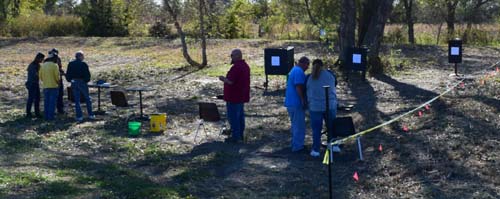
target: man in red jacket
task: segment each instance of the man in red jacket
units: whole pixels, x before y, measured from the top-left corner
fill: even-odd
[[[226,140],[232,142],[239,142],[243,140],[243,133],[245,128],[244,107],[244,103],[249,102],[250,88],[250,69],[248,65],[242,57],[242,53],[240,49],[234,49],[231,53],[231,60],[232,66],[225,77],[220,75],[219,79],[224,83],[224,100],[226,101],[227,111],[227,115],[231,128],[232,137]]]

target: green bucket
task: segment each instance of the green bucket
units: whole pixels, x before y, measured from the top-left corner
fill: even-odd
[[[140,134],[140,132],[141,122],[131,121],[129,122],[128,123],[128,131],[130,136],[136,136]]]

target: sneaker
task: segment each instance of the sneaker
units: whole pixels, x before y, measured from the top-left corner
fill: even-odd
[[[95,115],[91,115],[90,117],[89,115],[89,119],[94,120],[95,119]]]
[[[316,151],[312,150],[310,153],[311,156],[314,157],[319,157],[320,155],[320,153]]]
[[[79,122],[83,122],[83,117],[80,117],[75,119],[77,120],[75,121]]]
[[[340,153],[341,151],[340,147],[335,145],[335,146],[332,147],[332,152],[335,152]]]

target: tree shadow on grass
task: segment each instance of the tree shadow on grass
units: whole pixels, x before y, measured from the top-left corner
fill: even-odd
[[[397,146],[395,151],[401,153],[400,158],[396,160],[403,165],[407,165],[407,173],[408,177],[416,177],[421,181],[425,188],[422,193],[430,197],[449,198],[463,197],[465,194],[472,198],[474,193],[458,188],[443,187],[440,182],[455,182],[456,184],[469,183],[475,184],[486,181],[469,168],[456,161],[449,161],[450,153],[454,149],[449,146],[436,143],[429,137],[437,131],[445,132],[443,120],[449,116],[459,117],[472,123],[476,126],[480,126],[490,132],[495,132],[494,127],[476,119],[453,110],[440,99],[433,102],[433,109],[436,110],[434,118],[438,120],[428,128],[431,133],[426,136],[416,135],[402,134],[405,143]],[[430,91],[424,90],[415,86],[399,82],[387,76],[381,76],[376,78],[391,85],[398,91],[401,97],[408,100],[417,97],[423,99],[429,99],[439,94]],[[467,143],[471,140],[476,140],[480,137],[486,137],[478,140],[491,139],[490,135],[484,134],[476,135],[462,134],[468,138],[459,141],[458,143]],[[383,136],[381,139],[388,143],[399,143],[403,142],[399,136],[389,134],[389,136]],[[432,165],[421,161],[419,156],[415,154],[426,154],[430,159],[437,162]],[[428,172],[436,168],[442,175],[447,176],[444,180],[438,176],[431,176]],[[390,126],[393,131],[398,132],[400,127],[395,123]],[[484,190],[491,195],[495,195],[495,190],[485,187]],[[449,141],[455,141],[456,137]]]

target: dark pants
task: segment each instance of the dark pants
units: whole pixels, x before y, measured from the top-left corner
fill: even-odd
[[[235,140],[242,140],[243,138],[243,134],[245,127],[244,107],[244,103],[233,103],[227,102],[227,114],[231,128],[232,135],[232,139]]]
[[[57,102],[57,112],[60,113],[64,113],[64,103],[63,99],[64,93],[64,87],[62,79],[61,79],[59,83],[58,91]]]
[[[26,87],[28,91],[28,98],[26,106],[26,113],[27,115],[31,115],[31,108],[34,103],[34,109],[35,115],[39,116],[40,114],[40,105],[39,107],[40,101],[40,89],[38,84],[26,84]]]

